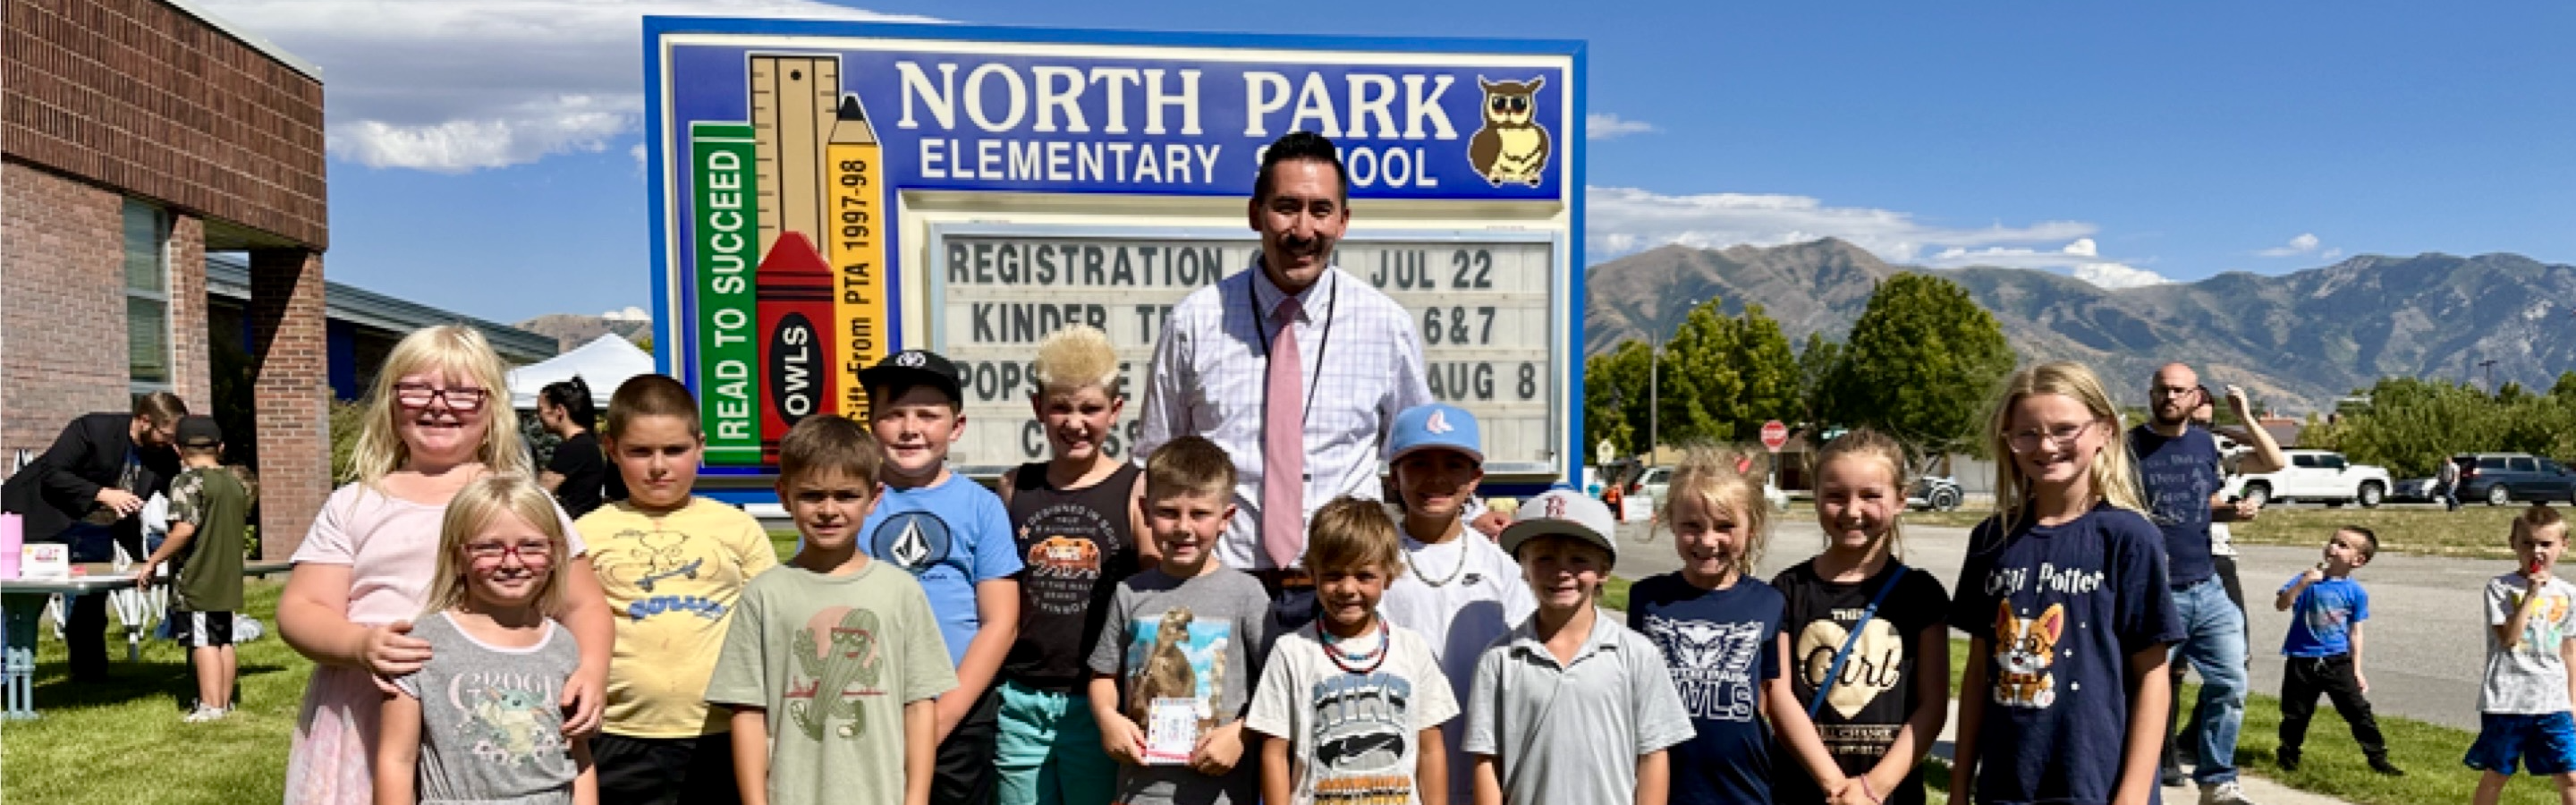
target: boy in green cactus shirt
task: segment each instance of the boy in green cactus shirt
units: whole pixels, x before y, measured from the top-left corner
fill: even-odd
[[[873,561],[856,546],[856,532],[876,502],[883,451],[863,427],[842,416],[809,416],[782,439],[778,493],[804,539],[794,559],[753,579],[741,594],[706,699],[734,710],[732,729],[737,781],[745,805],[813,805],[852,802],[928,805],[934,752],[934,699],[958,685],[948,652],[922,587],[905,571]]]

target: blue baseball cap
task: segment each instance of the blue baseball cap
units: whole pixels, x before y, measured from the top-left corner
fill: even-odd
[[[1403,410],[1394,420],[1388,445],[1387,461],[1391,464],[1418,450],[1436,448],[1455,450],[1466,454],[1480,465],[1484,460],[1479,426],[1473,415],[1461,408],[1443,403],[1430,403]]]

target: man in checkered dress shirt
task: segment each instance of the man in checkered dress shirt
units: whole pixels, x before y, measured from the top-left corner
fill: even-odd
[[[1380,499],[1379,460],[1386,427],[1401,410],[1432,401],[1424,365],[1422,338],[1410,313],[1371,285],[1329,264],[1348,222],[1346,172],[1329,139],[1299,131],[1281,138],[1268,148],[1248,211],[1251,227],[1262,234],[1262,249],[1253,266],[1194,292],[1173,308],[1157,345],[1139,416],[1143,431],[1134,453],[1138,462],[1177,436],[1202,435],[1227,450],[1237,466],[1236,513],[1214,553],[1226,566],[1253,571],[1279,570],[1262,544],[1264,402],[1270,329],[1264,323],[1287,295],[1299,299],[1293,324],[1303,399],[1274,402],[1304,408],[1305,477],[1301,521],[1339,495]]]

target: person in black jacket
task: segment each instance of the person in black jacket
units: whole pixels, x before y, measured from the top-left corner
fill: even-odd
[[[70,543],[76,562],[112,560],[111,540],[135,557],[145,557],[139,513],[152,493],[164,491],[179,469],[173,444],[178,421],[188,413],[185,402],[167,391],[137,396],[131,414],[106,412],[84,415],[70,422],[48,450],[0,484],[0,509],[24,515],[24,532],[28,541]],[[73,599],[65,628],[70,667],[74,680],[99,680],[107,673],[105,595],[83,595]]]

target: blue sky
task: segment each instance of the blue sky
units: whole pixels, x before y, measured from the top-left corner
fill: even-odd
[[[594,313],[648,303],[643,175],[634,151],[641,132],[640,14],[807,16],[919,15],[980,24],[1369,35],[1570,38],[1589,41],[1591,258],[1596,261],[1670,242],[1715,246],[1845,237],[1896,263],[2015,265],[2071,273],[2108,285],[2198,278],[2229,270],[2284,274],[2359,254],[2516,252],[2557,264],[2576,259],[2576,65],[2562,55],[2576,5],[2440,7],[2392,3],[2306,4],[1548,3],[1395,3],[1336,0],[1250,5],[1149,0],[1115,3],[893,0],[834,6],[808,0],[461,0],[446,2],[207,1],[210,8],[324,67],[332,143],[330,275],[338,281],[504,322],[550,312]]]

